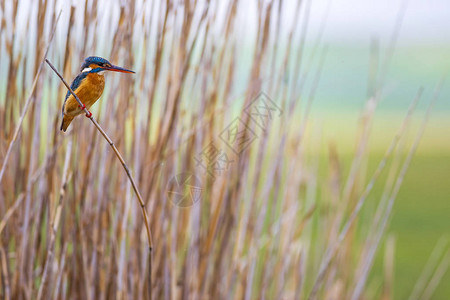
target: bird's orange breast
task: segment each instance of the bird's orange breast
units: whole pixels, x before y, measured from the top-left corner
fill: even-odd
[[[105,83],[104,76],[100,74],[96,73],[89,73],[86,77],[81,83],[79,87],[74,91],[86,107],[88,109],[100,98],[103,92]],[[82,113],[82,111],[73,95],[70,95],[65,104],[64,109],[64,114],[71,116],[75,116]]]

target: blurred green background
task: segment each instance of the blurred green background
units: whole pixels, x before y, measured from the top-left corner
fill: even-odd
[[[380,61],[384,60],[399,14],[404,13],[391,63],[386,75],[385,87],[376,113],[370,138],[368,166],[370,176],[380,160],[404,117],[409,105],[420,87],[425,88],[415,115],[413,125],[408,134],[407,149],[416,133],[424,113],[438,83],[450,71],[450,10],[447,1],[439,0],[425,1],[360,1],[339,0],[335,1],[313,1],[311,12],[311,34],[309,40],[312,46],[320,31],[322,22],[326,23],[322,40],[328,47],[328,53],[313,106],[314,121],[322,126],[325,144],[333,141],[345,166],[350,164],[354,149],[359,117],[367,98],[368,81],[370,65],[371,42],[377,40],[379,47]],[[438,241],[449,237],[450,226],[450,81],[448,75],[420,144],[408,171],[394,206],[393,212],[386,236],[393,236],[395,240],[394,283],[394,294],[396,299],[408,299],[430,256]],[[372,273],[372,285],[367,288],[378,289],[377,282],[381,283],[384,266],[384,245],[381,244]],[[446,273],[433,295],[432,299],[448,299],[450,294],[450,272],[445,268]],[[384,185],[378,183],[364,209],[368,211],[375,209]],[[307,57],[312,55],[313,47],[306,49]]]
[[[393,213],[387,234],[395,238],[395,247],[394,292],[397,299],[408,299],[433,250],[440,239],[449,235],[450,219],[450,82],[446,79],[421,142],[408,171],[394,206]],[[450,62],[450,48],[446,46],[410,45],[396,48],[386,82],[386,92],[383,96],[376,113],[370,138],[369,157],[369,174],[372,174],[405,116],[408,107],[420,87],[424,87],[424,92],[417,109],[412,127],[408,133],[407,147],[410,145],[438,83],[448,70]],[[329,53],[313,109],[314,118],[322,124],[325,143],[333,141],[345,165],[349,165],[353,154],[358,120],[366,99],[369,53],[369,47],[348,47],[340,45],[330,45]],[[450,272],[447,271],[433,296],[433,299],[447,299],[450,294]],[[372,271],[373,282],[377,282],[376,274],[383,274],[384,245],[381,245],[376,262]],[[383,190],[383,184],[377,184],[365,209],[373,210]]]

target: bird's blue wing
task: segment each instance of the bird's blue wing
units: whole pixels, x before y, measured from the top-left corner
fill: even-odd
[[[88,74],[88,72],[85,72],[81,73],[75,78],[71,84],[70,88],[74,91],[78,88],[83,80],[84,79],[85,79]],[[67,99],[70,95],[71,94],[69,90],[68,89],[65,99],[66,101]]]
[[[71,89],[75,92],[77,88],[81,85],[81,82],[85,79],[88,74],[88,72],[84,72],[77,75],[77,76],[73,81],[70,86]],[[66,95],[64,103],[62,109],[62,113],[64,116],[64,110],[65,104],[70,95],[71,94],[69,90],[68,90]]]

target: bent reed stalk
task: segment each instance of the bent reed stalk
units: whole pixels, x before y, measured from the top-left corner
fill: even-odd
[[[121,163],[127,175],[135,193],[139,202],[142,212],[147,235],[149,251],[149,283],[148,289],[149,293],[149,297],[151,300],[151,283],[152,261],[152,253],[153,245],[151,232],[148,219],[148,215],[145,209],[145,204],[140,193],[138,189],[135,181],[125,161],[115,145],[108,135],[93,117],[93,116],[84,105],[80,99],[70,87],[63,77],[56,69],[48,59],[44,59],[51,68],[58,76],[70,92],[74,97],[80,106],[85,108],[82,110],[86,113],[86,117],[90,119],[93,124],[106,140],[113,150],[117,157]]]

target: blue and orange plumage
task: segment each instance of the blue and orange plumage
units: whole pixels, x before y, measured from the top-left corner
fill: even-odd
[[[112,65],[109,61],[100,57],[91,56],[85,59],[81,67],[81,72],[73,81],[70,87],[75,93],[88,110],[101,96],[103,92],[105,83],[104,75],[102,73],[105,71],[114,71],[128,73],[134,73],[133,71]],[[84,108],[80,106],[72,94],[68,90],[62,109],[62,117],[63,117],[60,129],[65,132],[72,121],[76,116],[82,114]]]

